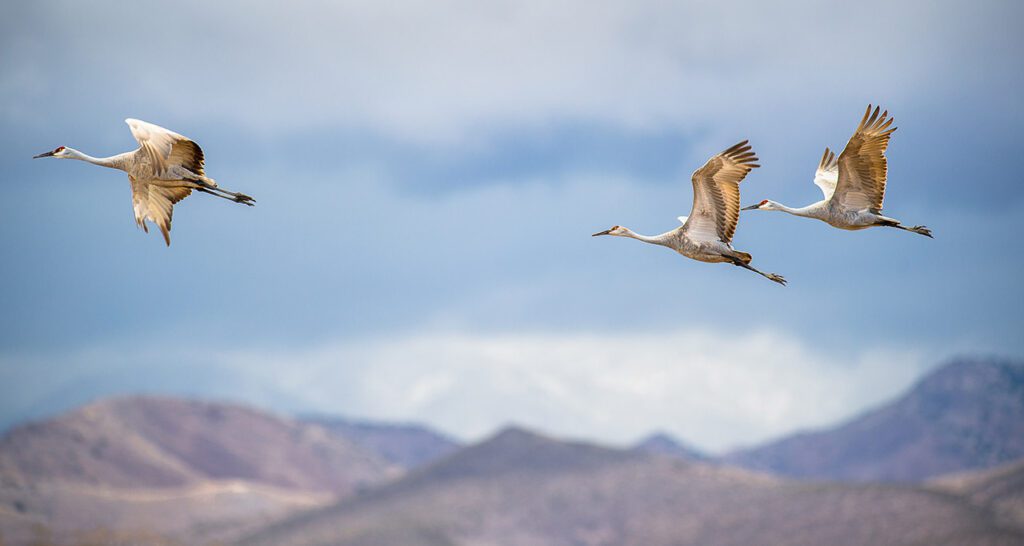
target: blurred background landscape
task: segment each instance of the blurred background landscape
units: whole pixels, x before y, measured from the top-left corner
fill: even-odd
[[[684,440],[658,430],[626,447],[549,436],[545,432],[511,424],[478,441],[468,444],[423,424],[356,420],[321,415],[286,417],[248,406],[153,395],[107,398],[45,421],[13,428],[0,443],[0,528],[12,544],[264,544],[268,545],[375,544],[1018,544],[1024,539],[1024,363],[984,359],[951,361],[893,400],[828,428],[797,433],[753,447],[713,456],[693,448]]]
[[[585,2],[199,3],[43,1],[6,6],[0,33],[0,282],[0,540],[4,544],[1018,544],[1024,542],[1024,287],[1022,175],[1014,163],[1024,132],[1024,39],[1017,29],[1024,6],[994,0],[982,2],[826,3]],[[748,137],[763,164],[742,185],[744,206],[767,198],[798,206],[817,200],[812,174],[825,146],[842,149],[868,102],[890,109],[899,127],[889,148],[888,214],[933,228],[935,241],[880,228],[854,234],[771,213],[743,213],[734,244],[791,281],[785,289],[735,268],[696,263],[659,249],[588,236],[617,223],[645,233],[666,232],[691,205],[690,174],[713,153]],[[63,144],[100,157],[135,148],[125,117],[154,122],[194,139],[205,149],[209,176],[258,200],[252,210],[196,195],[176,206],[171,246],[135,228],[124,173],[30,157]]]

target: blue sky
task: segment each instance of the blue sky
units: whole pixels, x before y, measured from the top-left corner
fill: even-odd
[[[955,354],[1024,355],[1019,225],[1024,218],[1018,148],[1024,134],[1024,40],[1014,28],[1024,9],[1012,2],[728,3],[457,2],[357,3],[199,3],[97,3],[39,2],[10,6],[0,26],[0,164],[5,195],[0,204],[0,306],[0,425],[64,408],[103,394],[161,392],[228,398],[290,411],[331,411],[366,417],[423,420],[470,440],[510,420],[565,435],[624,442],[662,428],[716,451],[841,419],[896,394],[933,366]],[[763,165],[742,184],[744,204],[767,198],[798,206],[820,198],[810,179],[824,146],[841,149],[869,101],[890,109],[899,127],[889,149],[888,215],[935,230],[935,241],[889,229],[851,233],[774,213],[743,213],[734,243],[762,269],[785,274],[791,285],[784,289],[737,268],[699,263],[636,242],[588,236],[618,223],[647,234],[670,230],[692,202],[689,174],[715,152],[749,137]],[[171,247],[135,229],[125,175],[79,163],[29,159],[60,144],[104,156],[134,148],[125,117],[139,117],[189,136],[204,146],[208,173],[225,186],[257,197],[253,210],[198,194],[177,206]]]

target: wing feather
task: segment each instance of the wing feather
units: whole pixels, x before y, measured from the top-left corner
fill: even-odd
[[[694,198],[692,210],[683,227],[685,233],[693,240],[731,242],[739,218],[740,200],[739,184],[753,168],[759,167],[757,157],[746,139],[714,156],[702,167],[693,173],[692,179]]]
[[[135,218],[138,225],[148,233],[147,220],[152,221],[160,230],[168,247],[170,243],[169,235],[173,214],[173,205],[191,194],[191,189],[180,187],[168,187],[156,185],[146,181],[141,181],[130,177]]]
[[[885,111],[879,114],[880,108],[869,105],[852,138],[838,158],[838,181],[831,200],[848,210],[866,210],[878,211],[882,209],[887,180],[887,160],[885,154],[890,138],[896,127],[890,127],[895,119]]]
[[[825,199],[827,200],[831,198],[835,191],[838,179],[838,161],[836,155],[828,148],[826,148],[817,169],[815,173],[814,182],[822,191]]]
[[[151,160],[155,176],[164,176],[172,166],[180,166],[199,176],[205,176],[204,167],[204,155],[201,148],[193,141],[177,133],[151,123],[129,118],[125,120],[135,138]]]

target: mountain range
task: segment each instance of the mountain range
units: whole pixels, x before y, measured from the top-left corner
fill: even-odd
[[[1024,543],[1024,520],[1001,520],[991,511],[967,496],[920,487],[879,484],[807,483],[729,467],[545,437],[511,427],[482,442],[374,491],[267,526],[237,542],[238,546],[361,546],[403,544],[442,546],[455,544],[552,545],[706,545],[717,546],[758,544],[821,545],[929,544],[934,545],[1007,545]]]
[[[107,398],[47,420],[15,426],[0,439],[0,544],[323,544],[652,544],[1024,544],[1024,365],[995,359],[960,359],[925,377],[902,397],[831,429],[801,433],[757,447],[712,458],[664,434],[654,434],[627,450],[556,438],[514,426],[468,447],[426,426],[357,421],[330,416],[289,418],[238,405],[163,397]]]

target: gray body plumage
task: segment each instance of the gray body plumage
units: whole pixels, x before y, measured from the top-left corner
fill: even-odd
[[[729,263],[742,258],[742,253],[737,252],[730,244],[719,241],[706,241],[694,240],[687,236],[685,225],[662,234],[650,237],[639,236],[634,238],[669,248],[688,258],[709,263]]]

